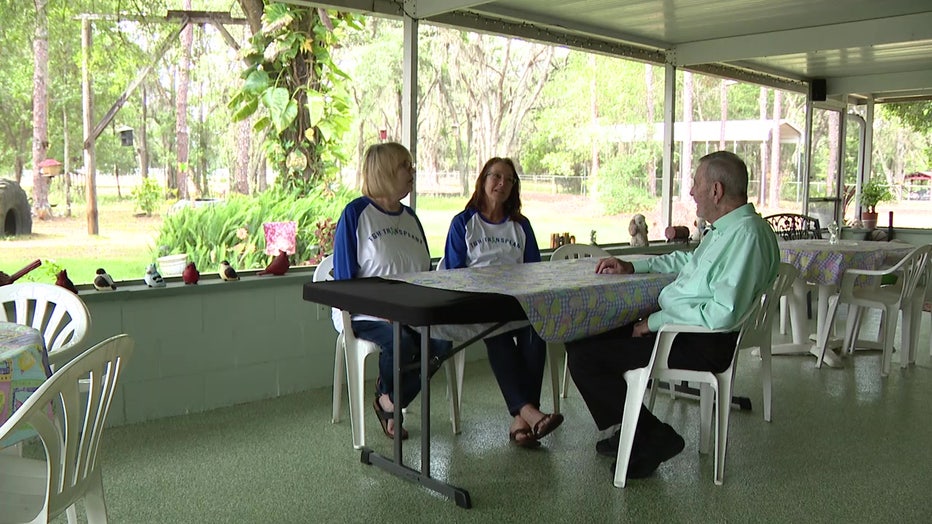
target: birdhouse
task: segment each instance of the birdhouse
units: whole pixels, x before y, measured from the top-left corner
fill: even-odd
[[[132,147],[134,143],[133,129],[126,126],[122,126],[117,129],[120,138],[120,142],[121,146]]]
[[[52,177],[61,174],[62,170],[62,163],[52,158],[47,158],[39,163],[38,167],[41,174],[48,177]]]

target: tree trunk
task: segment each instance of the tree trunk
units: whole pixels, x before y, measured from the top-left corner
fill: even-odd
[[[782,91],[774,88],[773,119],[773,130],[771,134],[771,147],[772,147],[770,160],[771,164],[770,183],[770,193],[769,197],[771,204],[778,202],[779,195],[780,169],[780,126],[782,111]]]
[[[149,158],[147,138],[147,129],[148,111],[147,89],[144,84],[141,88],[141,123],[137,134],[139,146],[137,149],[137,155],[139,164],[140,176],[143,179],[147,179],[149,175]]]
[[[189,132],[187,119],[188,99],[188,91],[190,78],[191,60],[191,52],[193,40],[193,26],[188,24],[181,33],[182,53],[178,68],[176,108],[176,169],[176,184],[179,199],[188,199],[187,175],[190,169],[189,162]],[[184,0],[182,9],[191,10],[191,0]]]
[[[761,183],[759,193],[759,203],[762,207],[767,204],[768,200],[765,189],[767,180],[772,180],[772,177],[767,177],[769,162],[769,149],[766,141],[761,141],[759,146],[760,150],[760,163]],[[766,87],[760,87],[759,96],[759,118],[762,122],[767,119],[768,92]],[[771,206],[776,206],[778,202],[771,197],[769,200]]]
[[[597,129],[599,116],[597,86],[597,72],[596,59],[595,55],[591,54],[588,56],[590,80],[589,84],[590,112],[590,122],[593,129]],[[591,165],[589,175],[589,180],[595,187],[590,188],[592,199],[598,194],[599,151],[599,140],[593,139],[591,142]]]
[[[825,195],[829,195],[830,188],[834,186],[834,179],[838,170],[839,138],[839,129],[840,125],[839,118],[839,112],[835,111],[828,111],[828,151],[826,181],[826,191]]]
[[[34,61],[33,88],[33,133],[32,154],[33,176],[33,206],[36,217],[43,220],[51,217],[51,208],[48,201],[49,179],[41,174],[38,164],[47,158],[48,145],[48,35],[47,0],[35,0],[36,16],[33,45]]]
[[[719,150],[725,150],[726,145],[725,142],[726,124],[728,113],[727,86],[727,80],[721,78],[720,83],[720,130]]]
[[[653,133],[655,120],[653,74],[653,65],[646,62],[645,67],[646,103],[647,115],[646,120],[648,127],[648,134],[647,139],[652,146],[653,144]],[[655,159],[655,155],[651,154],[647,163],[648,192],[651,197],[657,197],[657,172]]]
[[[250,118],[236,123],[236,129],[235,158],[233,172],[233,184],[232,191],[245,195],[249,195],[249,184],[248,180],[249,172],[249,168],[252,119]]]
[[[680,160],[681,173],[680,200],[685,202],[690,200],[690,194],[692,182],[691,172],[692,150],[691,125],[693,120],[693,77],[691,72],[684,71],[683,76],[684,80],[683,95],[683,113],[684,133],[682,139],[682,150]]]

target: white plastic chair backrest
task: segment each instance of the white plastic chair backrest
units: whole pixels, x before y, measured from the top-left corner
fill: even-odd
[[[601,258],[610,256],[608,252],[597,246],[586,244],[565,244],[552,252],[550,261],[558,260],[587,258],[591,257],[596,258]]]
[[[902,282],[900,289],[900,304],[906,304],[912,300],[913,294],[916,289],[925,279],[932,245],[924,245],[916,248],[908,254],[896,264],[884,272],[889,273],[897,274],[898,285]]]
[[[44,522],[58,515],[82,498],[99,474],[97,456],[104,428],[119,378],[134,347],[134,340],[127,335],[121,334],[110,338],[83,352],[57,371],[36,390],[0,428],[0,440],[10,433],[30,427],[37,433],[45,449],[48,463],[47,491],[44,506],[39,513],[43,518],[35,520]],[[89,388],[84,390],[81,384],[82,380],[89,380]],[[58,416],[49,416],[53,410]]]
[[[313,282],[334,280],[333,271],[334,262],[332,253],[319,262],[313,276]],[[331,317],[334,328],[338,333],[343,331],[344,319],[341,310],[332,307],[331,313]]]
[[[744,322],[737,345],[738,349],[754,347],[760,347],[762,338],[772,336],[772,319],[779,305],[779,298],[787,293],[800,271],[794,265],[781,262],[778,267],[778,271],[775,279],[761,297],[759,307],[752,309],[752,313]]]
[[[31,326],[42,333],[49,355],[66,350],[81,343],[89,330],[91,322],[89,313],[83,301],[75,294],[61,286],[38,283],[17,283],[0,287],[0,320],[8,321]],[[12,318],[8,316],[8,307],[11,308]]]

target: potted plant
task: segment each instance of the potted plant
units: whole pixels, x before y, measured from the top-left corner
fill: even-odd
[[[893,196],[887,187],[880,182],[878,178],[872,178],[862,187],[861,191],[860,202],[862,207],[861,220],[863,227],[869,230],[873,230],[876,226],[878,216],[875,208],[878,203],[893,200]]]

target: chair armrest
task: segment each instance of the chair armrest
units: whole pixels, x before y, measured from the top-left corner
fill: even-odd
[[[673,341],[678,334],[683,333],[718,333],[734,331],[734,328],[726,329],[717,329],[713,330],[702,326],[667,324],[661,327],[656,336],[654,351],[648,366],[653,369],[656,362],[660,362],[662,368],[666,368]]]

